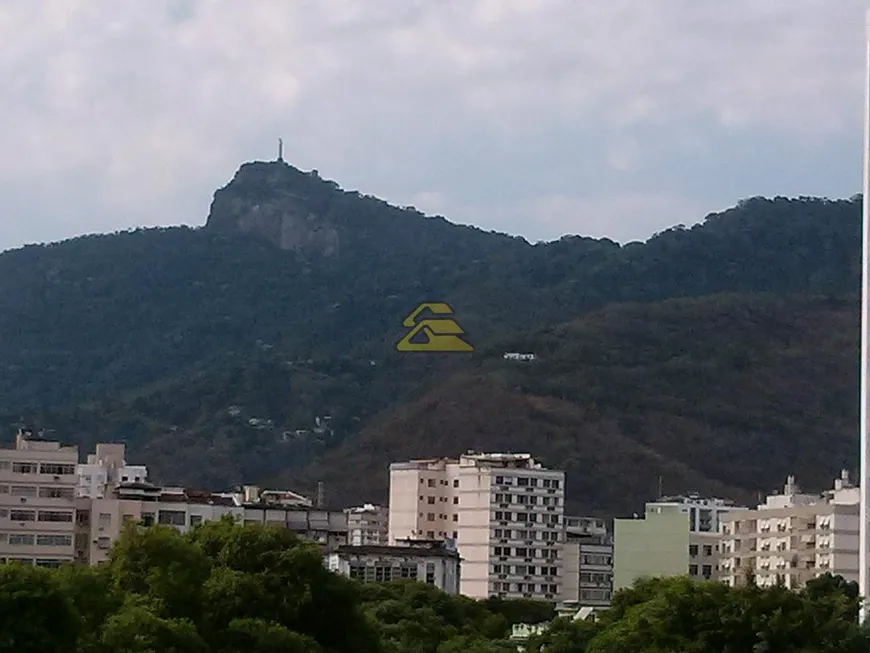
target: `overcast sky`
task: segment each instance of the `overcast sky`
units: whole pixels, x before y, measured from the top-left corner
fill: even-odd
[[[461,222],[545,241],[569,233],[639,240],[676,223],[691,224],[750,195],[850,196],[860,190],[865,0],[0,0],[0,248],[138,226],[204,223],[213,191],[227,182],[242,161],[274,159],[279,135],[285,139],[285,159],[342,185]]]

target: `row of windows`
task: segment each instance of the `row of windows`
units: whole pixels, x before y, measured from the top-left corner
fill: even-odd
[[[72,523],[74,515],[73,511],[42,510],[16,509],[0,509],[0,519],[7,519],[11,521],[22,522],[31,522],[35,521],[42,522],[57,522]]]
[[[522,593],[534,594],[539,587],[539,593],[548,594],[556,594],[558,591],[558,585],[554,584],[517,583],[506,582],[493,582],[494,592],[500,592],[511,593],[509,592],[524,594]]]
[[[579,581],[582,583],[587,583],[608,584],[612,582],[612,578],[611,574],[599,572],[581,572],[579,575]]]
[[[430,478],[431,479],[426,479],[420,478],[420,485],[426,483],[428,487],[436,487],[436,479]],[[440,478],[438,485],[443,486],[448,486],[448,481]],[[452,482],[452,487],[457,488],[459,487],[459,480],[455,478]]]
[[[66,561],[55,559],[40,559],[8,557],[6,558],[0,558],[0,563],[20,564],[33,566],[35,564],[36,566],[48,568],[58,568]]]
[[[712,565],[704,565],[701,567],[701,571],[700,575],[706,579],[710,579],[712,577],[713,569]],[[696,564],[691,564],[689,567],[689,576],[699,576],[699,566]]]
[[[493,549],[493,555],[500,557],[509,557],[511,556],[523,558],[532,558],[536,557],[550,559],[556,559],[558,556],[558,550],[549,548],[518,547],[502,546],[495,546]]]
[[[424,497],[424,495],[420,495],[418,499],[422,502],[425,498],[429,505],[434,505],[436,502],[436,496],[430,496]],[[453,505],[459,505],[459,497],[453,497],[452,501]],[[447,497],[441,497],[437,499],[443,503],[447,502]]]
[[[27,485],[18,485],[0,484],[0,494],[7,494],[18,497],[60,498],[69,499],[73,499],[75,490],[71,487],[62,487]]]
[[[545,541],[556,542],[561,540],[561,533],[557,531],[516,530],[506,529],[500,529],[498,528],[494,530],[494,537],[498,539],[535,540],[540,540]]]
[[[603,589],[581,589],[579,593],[579,597],[581,601],[610,601],[611,597],[611,590]]]
[[[558,525],[560,522],[560,516],[557,514],[544,514],[520,512],[502,511],[495,511],[495,521],[508,522],[512,521],[533,523],[538,522],[550,525]]]
[[[351,564],[349,567],[349,577],[367,582],[385,582],[397,579],[417,579],[417,565],[410,563],[404,563],[397,566],[387,565],[373,565]]]
[[[500,476],[495,476],[494,481],[494,485],[512,485],[515,478],[517,487],[542,487],[546,489],[559,489],[561,485],[560,479],[542,479],[534,477],[522,477]]]
[[[581,556],[581,564],[588,565],[612,565],[613,560],[612,556],[603,554],[585,554]]]
[[[511,574],[523,576],[550,576],[554,577],[558,575],[558,567],[550,566],[520,565],[496,564],[493,567],[493,573],[498,574]]]
[[[14,473],[25,474],[34,474],[67,475],[74,475],[76,472],[76,464],[48,463],[24,462],[18,462],[0,461],[0,470],[10,470]]]
[[[541,496],[530,494],[494,493],[493,500],[494,503],[503,504],[515,503],[521,505],[528,505],[533,506],[537,505],[548,506],[559,506],[560,502],[559,498],[555,496]]]
[[[0,533],[0,542],[4,542],[11,546],[32,546],[35,544],[38,546],[72,546],[72,535],[40,534],[36,535],[28,533]]]

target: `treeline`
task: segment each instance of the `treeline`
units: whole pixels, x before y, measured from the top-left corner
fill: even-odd
[[[551,622],[554,607],[529,601],[479,601],[447,595],[430,586],[410,581],[364,585],[326,570],[318,549],[278,526],[243,526],[226,521],[202,524],[185,536],[169,527],[129,527],[116,544],[106,565],[94,568],[66,567],[54,570],[10,564],[0,565],[0,652],[33,653],[501,653],[516,653],[518,644],[509,640],[512,624]],[[613,607],[593,623],[554,619],[548,631],[524,643],[525,650],[552,653],[777,653],[865,653],[870,647],[868,631],[857,626],[857,588],[838,577],[825,576],[798,593],[781,587],[732,589],[716,583],[697,584],[685,579],[643,581],[632,589],[616,593]]]

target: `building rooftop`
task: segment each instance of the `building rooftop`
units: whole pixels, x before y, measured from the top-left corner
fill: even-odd
[[[335,550],[338,554],[351,555],[409,556],[418,556],[425,555],[438,557],[459,558],[459,554],[457,550],[445,547],[442,542],[430,541],[422,541],[411,544],[411,541],[403,541],[402,545],[340,545]],[[417,544],[427,544],[422,546]]]

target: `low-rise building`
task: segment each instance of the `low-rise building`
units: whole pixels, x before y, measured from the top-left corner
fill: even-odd
[[[348,543],[355,546],[374,545],[386,545],[388,541],[388,522],[389,512],[388,508],[369,504],[346,509],[348,534]]]
[[[112,496],[112,489],[122,483],[130,483],[147,482],[147,467],[142,465],[129,465],[125,459],[125,445],[120,443],[98,443],[95,448],[95,453],[89,454],[86,463],[77,465],[78,483],[77,496],[101,499]]]
[[[860,489],[851,483],[847,472],[843,471],[832,489],[820,495],[802,493],[793,476],[789,477],[781,494],[770,495],[757,509],[728,515],[722,521],[720,561],[723,581],[732,586],[743,584],[750,573],[759,586],[768,586],[780,582],[790,588],[802,588],[808,580],[826,573],[840,575],[850,581],[858,581],[859,559]]]
[[[718,564],[719,524],[725,515],[747,510],[724,499],[704,498],[693,494],[688,496],[667,497],[646,504],[644,519],[617,519],[614,523],[614,591],[631,586],[641,577],[662,577],[686,575],[699,580],[716,580],[719,576]]]
[[[391,545],[366,545],[362,546],[342,545],[326,555],[326,567],[332,571],[366,582],[382,582],[399,579],[414,580],[430,584],[449,594],[458,594],[460,585],[460,558],[458,552],[441,541],[431,541],[409,540]]]
[[[604,520],[599,518],[566,516],[562,591],[561,602],[579,607],[609,607],[613,588],[613,538],[608,532]]]
[[[261,492],[254,486],[247,486],[240,499],[244,512],[244,524],[271,524],[283,526],[309,541],[319,544],[328,551],[348,543],[348,516],[345,512],[312,507],[310,500],[290,492]]]

